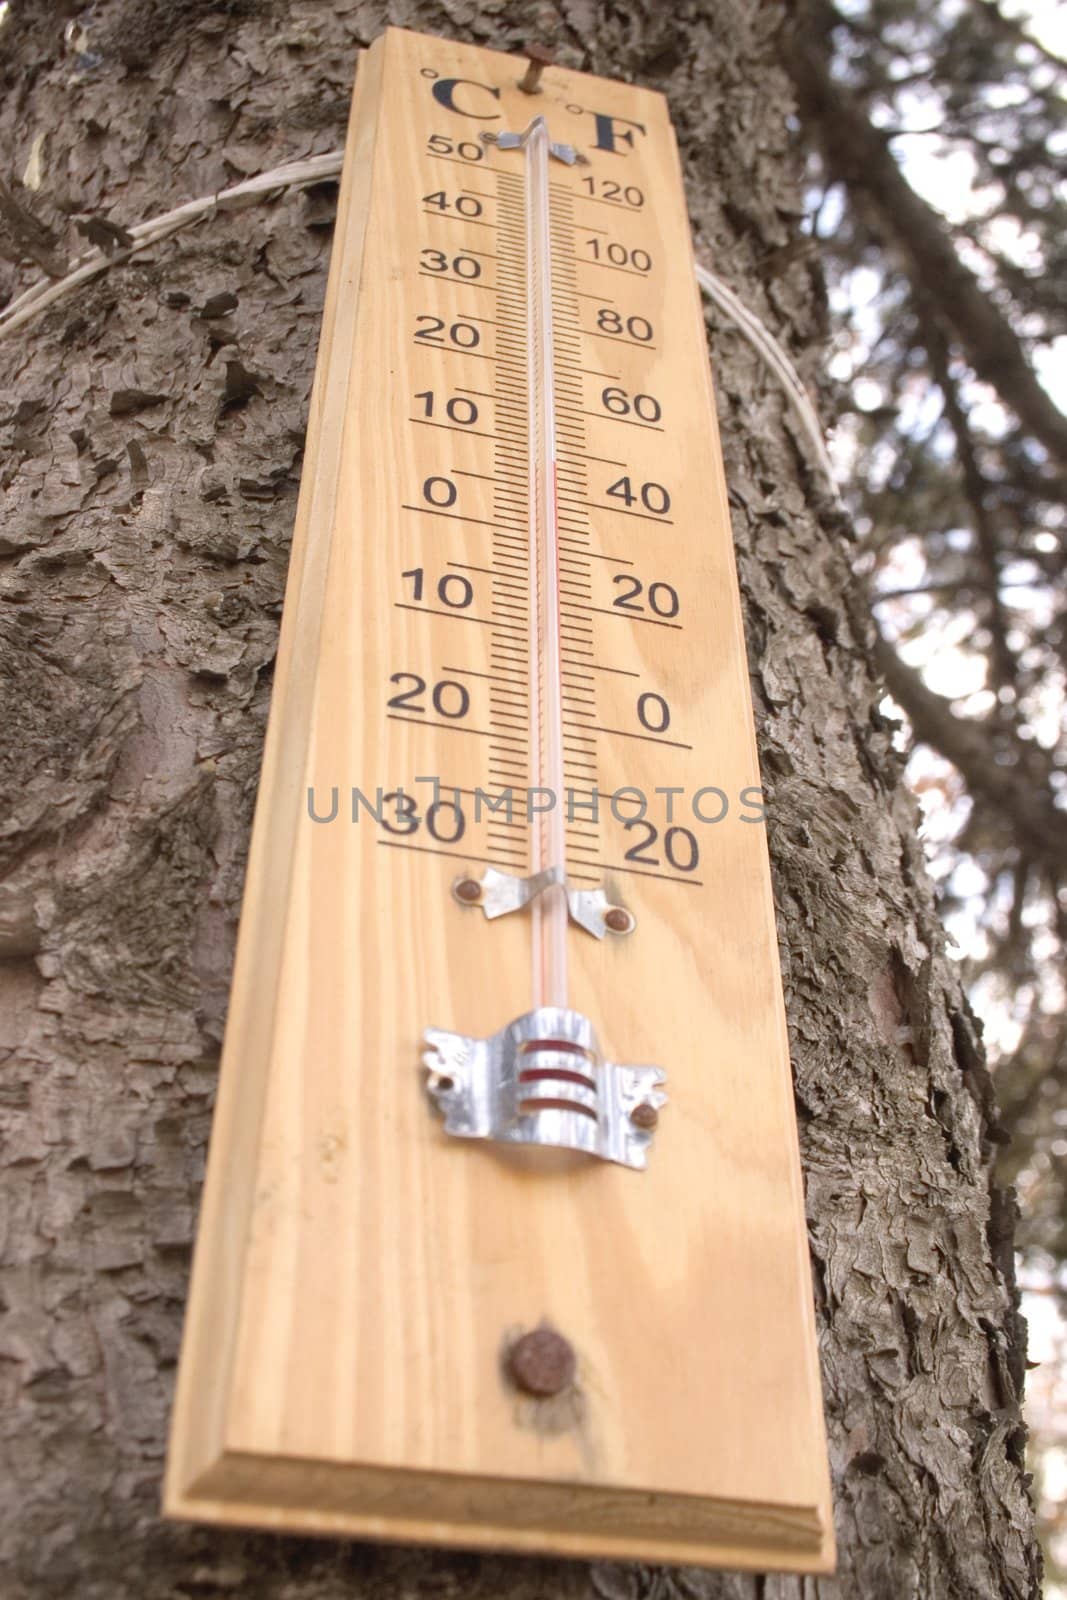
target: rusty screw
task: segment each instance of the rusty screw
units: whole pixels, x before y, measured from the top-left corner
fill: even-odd
[[[479,882],[471,878],[458,878],[453,886],[454,895],[461,903],[474,905],[479,902],[482,896],[482,888]]]
[[[630,1115],[630,1121],[637,1128],[650,1131],[656,1127],[660,1116],[655,1106],[648,1102],[643,1102],[635,1106]]]
[[[541,1326],[523,1335],[512,1345],[507,1357],[508,1372],[516,1386],[531,1396],[546,1398],[557,1395],[574,1383],[576,1368],[574,1349],[565,1337],[550,1327]]]
[[[635,919],[629,911],[622,907],[612,907],[605,914],[605,925],[611,931],[617,934],[625,934],[631,932],[635,925]]]
[[[550,49],[535,43],[527,46],[523,52],[529,63],[526,73],[518,86],[524,93],[533,94],[540,92],[540,80],[545,66],[553,63],[554,55]]]

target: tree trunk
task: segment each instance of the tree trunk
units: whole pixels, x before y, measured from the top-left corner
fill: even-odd
[[[1024,1351],[1011,1274],[1011,1204],[990,1185],[996,1115],[974,1025],[948,963],[873,664],[871,632],[852,596],[846,528],[807,473],[779,391],[747,344],[720,323],[713,348],[757,710],[805,1170],[840,1550],[838,1578],[813,1582],[345,1546],[161,1524],[157,1509],[164,1441],[258,767],[329,249],[328,193],[288,194],[236,214],[220,213],[83,288],[4,343],[7,513],[1,531],[4,822],[0,828],[0,1021],[7,1131],[3,1367],[3,1565],[9,1599],[150,1600],[231,1593],[263,1600],[429,1597],[839,1597],[940,1600],[1033,1595],[1036,1571],[1018,1409]],[[3,142],[17,179],[37,142],[44,183],[29,207],[62,240],[65,211],[128,225],[276,164],[342,144],[356,55],[387,19],[383,4],[103,0],[65,44],[55,6],[18,0],[0,43]],[[506,48],[541,37],[575,67],[645,81],[669,94],[684,154],[692,213],[702,254],[817,377],[824,312],[817,279],[800,246],[801,176],[789,130],[788,81],[774,58],[782,12],[757,0],[674,6],[396,0],[388,20]],[[27,255],[0,288],[22,287],[40,272]]]

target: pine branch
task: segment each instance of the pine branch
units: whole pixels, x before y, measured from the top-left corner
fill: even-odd
[[[1067,460],[1067,418],[1057,408],[1027,363],[1020,340],[1002,312],[960,259],[940,215],[907,184],[883,133],[872,125],[854,94],[831,79],[824,42],[835,15],[818,1],[801,10],[783,61],[793,80],[803,114],[816,129],[830,175],[843,183],[883,246],[900,255],[917,289],[928,293],[944,323],[950,327],[978,376],[989,382],[1031,432],[1058,459]]]
[[[933,376],[942,393],[946,418],[954,436],[964,492],[981,561],[989,605],[989,622],[992,640],[990,659],[992,685],[998,690],[1014,685],[1018,676],[1018,664],[1008,641],[1010,625],[1001,594],[1001,555],[997,524],[992,508],[992,487],[985,479],[971,432],[969,419],[961,402],[957,385],[952,375],[949,348],[936,317],[931,315],[926,294],[916,295],[917,316],[923,329]],[[1004,703],[998,699],[998,709]]]
[[[951,701],[927,688],[918,672],[904,663],[892,645],[879,634],[876,641],[876,658],[891,694],[906,712],[919,739],[939,752],[959,770],[976,802],[985,802],[1003,817],[1029,859],[1043,866],[1055,880],[1062,876],[1067,856],[1067,813],[1054,805],[1051,766],[1046,751],[1008,735],[1007,746],[1013,758],[1010,764],[997,761],[993,741],[981,723],[956,715]],[[1003,749],[1006,737],[1001,733],[996,743]]]
[[[1000,33],[1016,43],[1032,50],[1061,72],[1067,68],[1067,61],[1026,30],[1018,20],[1005,15],[994,0],[977,0],[978,12]]]

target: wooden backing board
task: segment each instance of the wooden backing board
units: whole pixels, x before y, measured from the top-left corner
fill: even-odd
[[[291,566],[170,1445],[164,1507],[171,1516],[296,1531],[766,1569],[831,1570],[833,1537],[801,1184],[764,829],[752,821],[759,779],[724,482],[676,148],[661,95],[551,67],[535,100],[517,90],[521,61],[471,47],[390,29],[361,60],[353,104]],[[426,1098],[418,1061],[427,1025],[487,1036],[530,1008],[530,918],[488,920],[450,895],[456,871],[522,870],[529,829],[483,815],[426,812],[428,774],[466,794],[527,771],[523,597],[525,381],[520,327],[522,156],[480,142],[482,131],[522,130],[536,113],[589,160],[553,173],[560,325],[557,346],[572,728],[566,779],[582,792],[637,788],[649,797],[652,839],[623,806],[576,819],[567,871],[634,910],[638,927],[624,940],[569,934],[573,1006],[590,1016],[611,1059],[662,1065],[670,1093],[645,1173],[564,1154],[520,1162],[507,1150],[447,1137]],[[509,1340],[547,1320],[576,1348],[577,1384],[551,1401],[520,1396],[503,1370]],[[350,819],[350,791],[417,794],[419,827]],[[618,607],[637,580],[644,613]]]

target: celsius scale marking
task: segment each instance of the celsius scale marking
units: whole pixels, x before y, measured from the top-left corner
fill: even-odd
[[[165,1504],[172,1515],[301,1531],[813,1572],[833,1565],[829,1492],[788,1058],[732,545],[677,155],[660,95],[553,67],[530,96],[514,58],[392,29],[364,57],[357,80],[170,1451]],[[530,1352],[563,1351],[556,1388],[528,1375]]]

